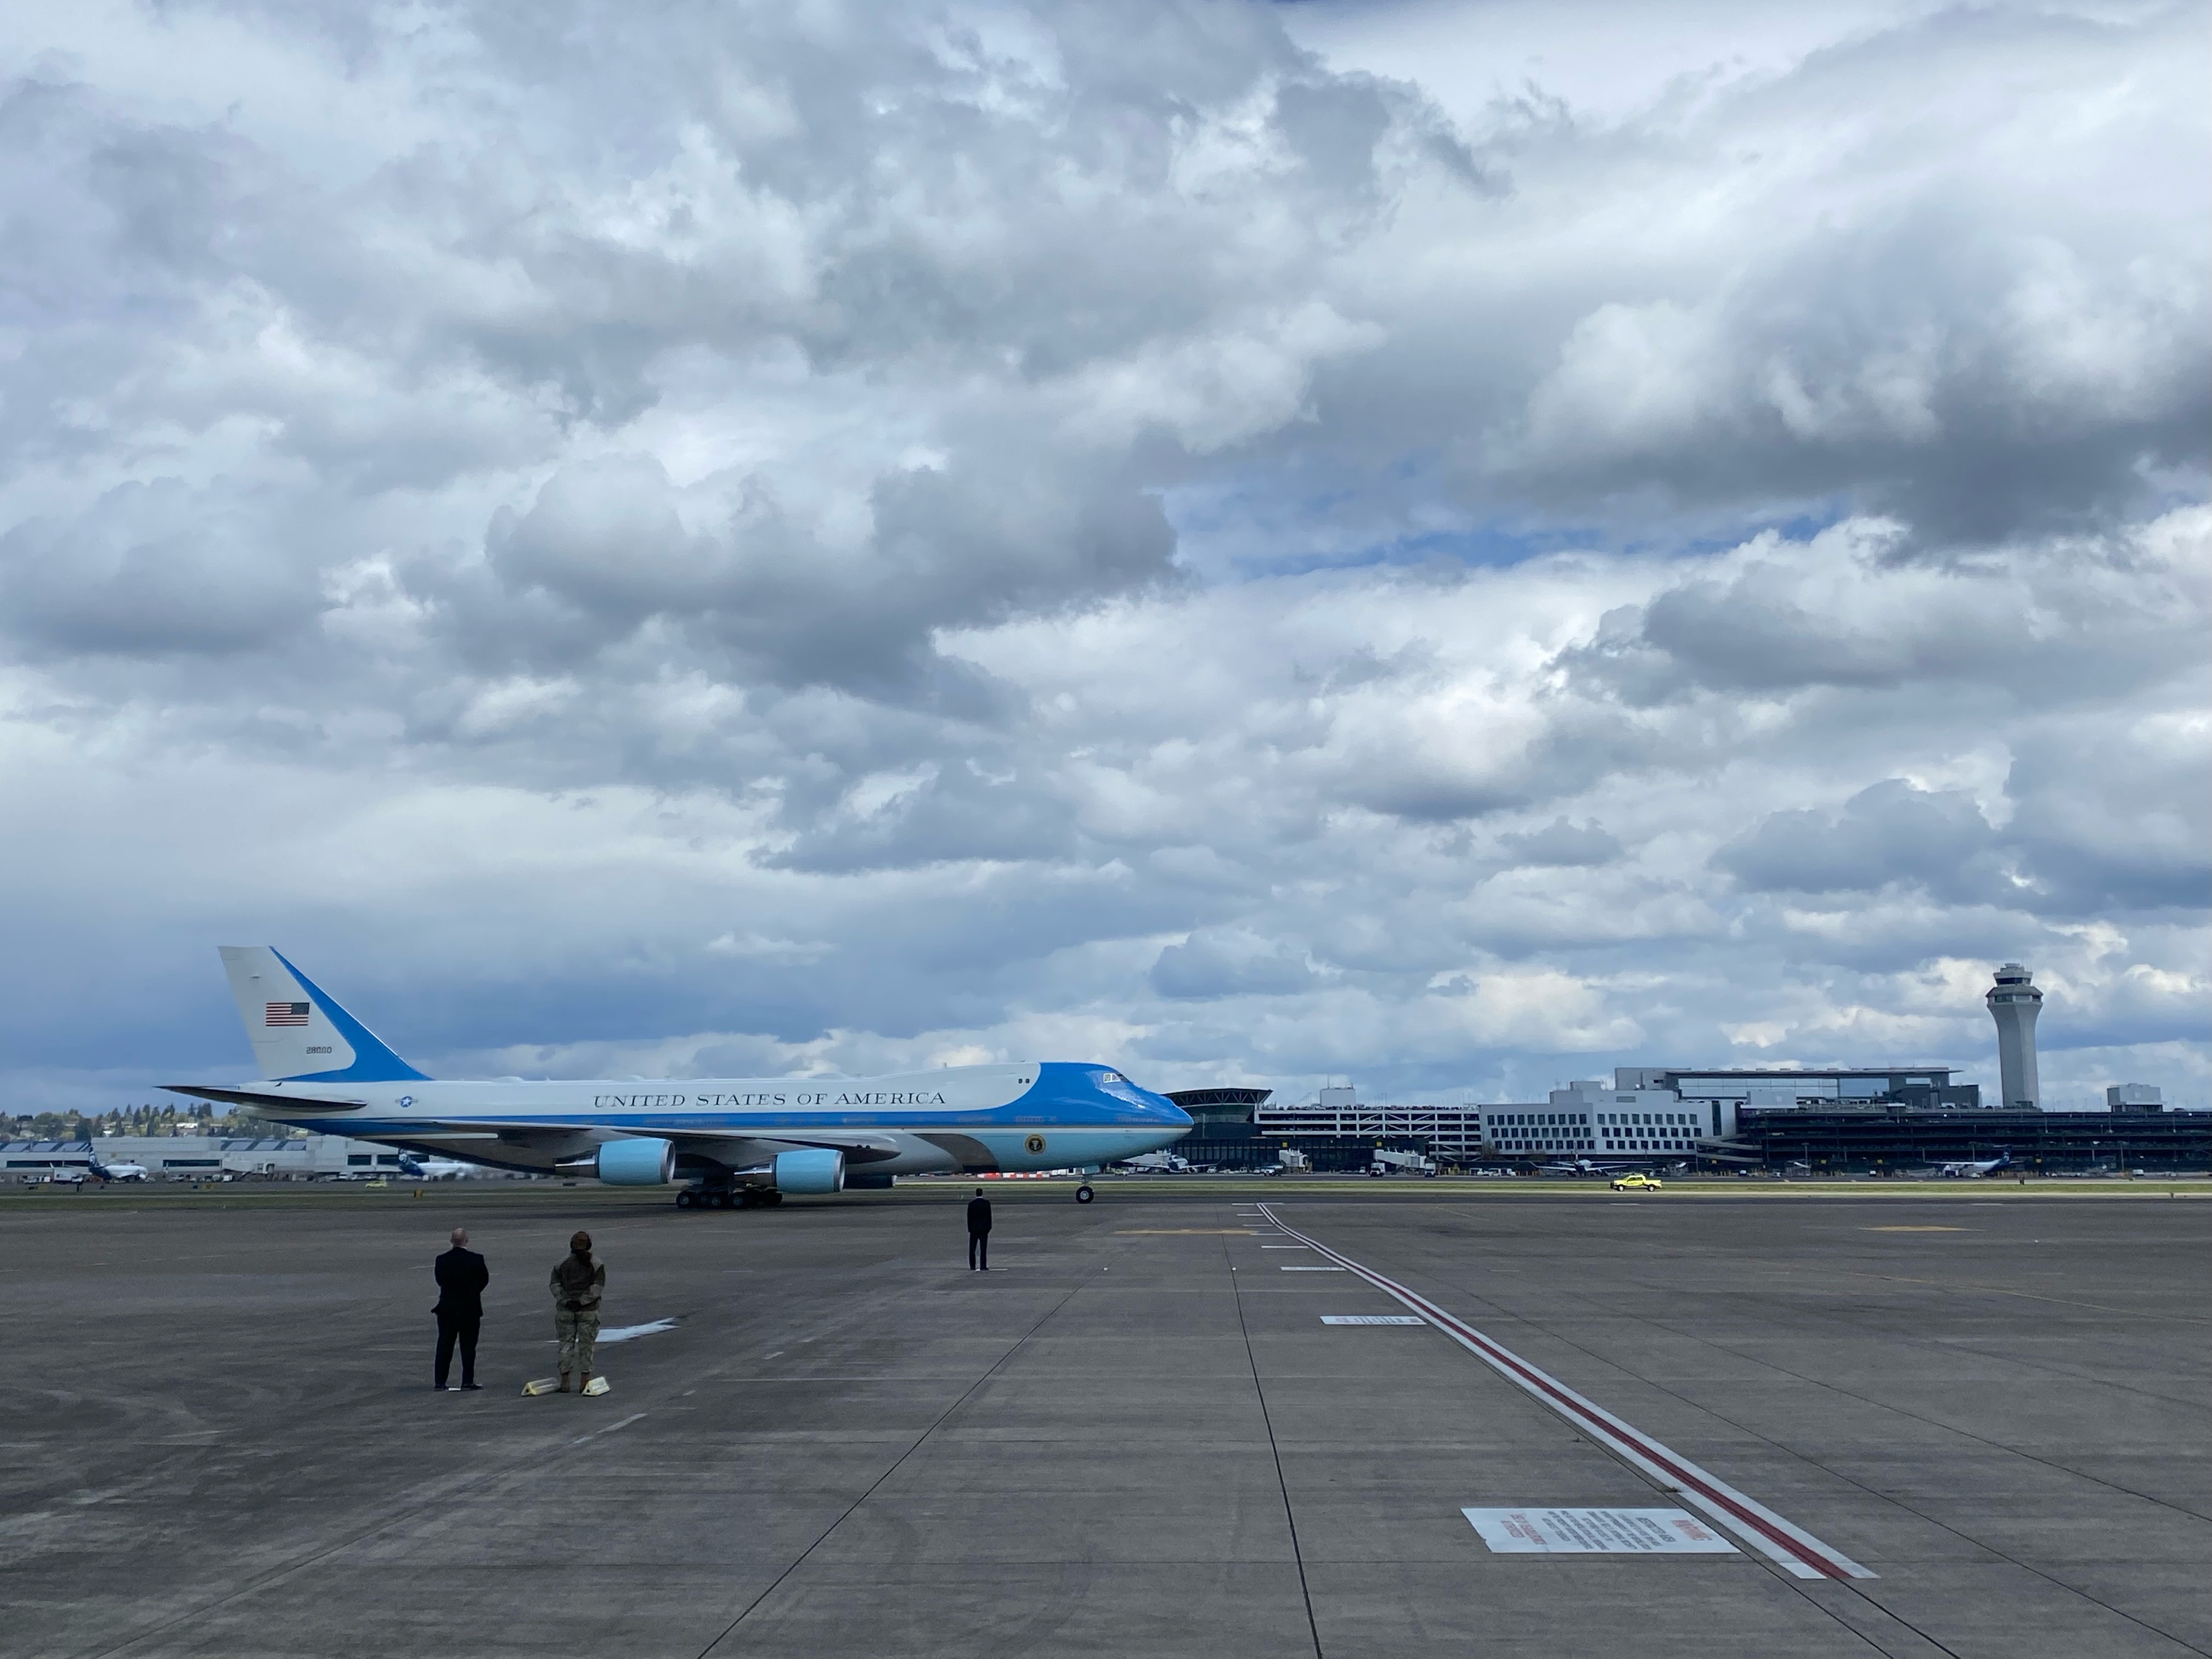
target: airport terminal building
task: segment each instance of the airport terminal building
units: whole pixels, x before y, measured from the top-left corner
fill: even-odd
[[[1184,1155],[1233,1167],[1296,1146],[1319,1169],[1363,1167],[1376,1148],[1421,1152],[1445,1165],[1689,1164],[1718,1170],[1800,1168],[1883,1174],[1934,1165],[1993,1163],[2055,1172],[2096,1168],[2212,1169],[2212,1112],[2166,1112],[2157,1087],[2126,1084],[2108,1088],[2106,1113],[2041,1110],[2033,1031],[2043,998],[2026,965],[2008,962],[1997,969],[1986,1000],[1997,1027],[2002,1083],[1997,1104],[1985,1104],[1978,1085],[1956,1082],[1952,1066],[1914,1064],[1855,1067],[1617,1066],[1612,1083],[1579,1081],[1551,1090],[1545,1103],[1393,1105],[1362,1102],[1352,1086],[1322,1087],[1310,1101],[1274,1105],[1265,1091],[1215,1088],[1178,1096],[1200,1120]]]
[[[1723,1129],[1723,1114],[1718,1102],[1686,1099],[1670,1089],[1583,1082],[1552,1091],[1545,1102],[1398,1106],[1360,1103],[1351,1087],[1323,1089],[1313,1103],[1257,1107],[1252,1120],[1260,1134],[1292,1146],[1319,1143],[1368,1148],[1378,1146],[1413,1147],[1448,1163],[1474,1164],[1487,1159],[1523,1161],[1566,1158],[1654,1160],[1686,1156]],[[1724,1125],[1731,1134],[1736,1124],[1731,1109]]]
[[[1717,1171],[1810,1170],[1879,1173],[2002,1158],[2027,1172],[2120,1168],[2212,1169],[2212,1114],[2166,1111],[2154,1090],[2128,1085],[2108,1091],[2108,1113],[2059,1113],[1984,1106],[1978,1085],[1955,1082],[1954,1068],[1933,1065],[1845,1068],[1617,1067],[1613,1085],[1585,1080],[1552,1091],[1544,1103],[1390,1105],[1361,1102],[1352,1087],[1327,1087],[1310,1101],[1277,1105],[1255,1090],[1248,1125],[1202,1120],[1180,1151],[1194,1160],[1234,1168],[1265,1164],[1285,1146],[1304,1151],[1320,1170],[1364,1168],[1376,1146],[1420,1151],[1448,1165],[1521,1167],[1579,1159],[1602,1164],[1691,1164]]]

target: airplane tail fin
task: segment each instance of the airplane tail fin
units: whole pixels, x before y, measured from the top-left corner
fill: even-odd
[[[412,1067],[270,946],[222,946],[219,952],[263,1078],[291,1081],[357,1082],[426,1079],[426,1074]]]

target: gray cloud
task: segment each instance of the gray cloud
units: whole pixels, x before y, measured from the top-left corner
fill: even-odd
[[[1595,823],[1572,823],[1562,816],[1540,830],[1526,832],[1510,832],[1500,837],[1500,845],[1516,861],[1527,865],[1562,867],[1607,866],[1626,851],[1618,839]]]
[[[1918,790],[1902,780],[1889,780],[1857,793],[1834,813],[1804,809],[1770,814],[1751,832],[1722,847],[1713,861],[1752,890],[1811,893],[1872,892],[1895,883],[1922,886],[1954,902],[1975,903],[2000,899],[2013,879],[2000,851],[2001,839],[1967,792]]]
[[[0,567],[9,576],[0,611],[22,643],[43,653],[225,655],[264,644],[283,630],[307,626],[321,606],[313,568],[286,556],[283,539],[283,510],[256,514],[246,503],[196,492],[175,477],[117,484],[73,520],[27,520],[0,534]]]
[[[2180,468],[2202,480],[2212,321],[2201,287],[2179,278],[2206,251],[2200,229],[2147,210],[2164,186],[2136,181],[2117,194],[2050,189],[2051,172],[2021,166],[2036,109],[2059,111],[2095,88],[2127,113],[2097,141],[2109,158],[2191,144],[2172,125],[2176,106],[2146,86],[2179,87],[2181,15],[2153,12],[2125,23],[2000,7],[1948,12],[1828,47],[1784,75],[1711,103],[1674,134],[1772,210],[1765,235],[1735,242],[1727,268],[1673,269],[1640,294],[1592,294],[1523,409],[1498,427],[1479,465],[1561,497],[1597,493],[1688,507],[1757,497],[1807,504],[1835,500],[1897,517],[1929,544],[1989,543],[2025,528],[2104,529],[2160,499],[2149,475]],[[2008,137],[1994,144],[1978,106],[1945,95],[1974,70],[2001,59],[2033,90],[2003,115]],[[1930,126],[1912,137],[1861,118],[1869,91],[1927,110]],[[1940,133],[1956,138],[1949,165],[1909,184],[1893,164]],[[1850,178],[1869,188],[1843,220],[1802,211]],[[2078,179],[2105,163],[2077,150],[2051,169]],[[1822,128],[1828,145],[1792,148],[1784,133]],[[2201,201],[2203,180],[2174,172],[2163,181]]]
[[[483,595],[457,618],[477,650],[498,631],[505,597],[550,597],[566,620],[550,632],[530,627],[514,643],[534,666],[563,664],[584,644],[612,645],[659,618],[747,681],[792,687],[826,685],[890,702],[918,697],[987,713],[988,696],[970,671],[946,661],[931,645],[933,632],[1099,599],[1170,580],[1174,537],[1156,499],[1040,457],[1027,466],[1001,465],[976,477],[927,470],[883,475],[871,490],[872,535],[857,547],[828,544],[765,501],[745,501],[726,517],[696,532],[686,527],[665,473],[651,458],[624,458],[566,466],[543,486],[527,513],[497,514],[487,538],[489,566],[501,594]]]
[[[1158,994],[1173,1000],[1208,1000],[1224,997],[1280,995],[1308,990],[1320,981],[1303,953],[1286,944],[1273,945],[1248,936],[1194,934],[1184,942],[1163,947],[1152,969],[1149,981]]]

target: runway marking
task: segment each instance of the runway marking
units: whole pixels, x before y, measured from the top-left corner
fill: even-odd
[[[1321,1322],[1326,1325],[1347,1326],[1422,1327],[1428,1322],[1425,1319],[1413,1316],[1360,1315],[1357,1316],[1321,1316]]]
[[[1249,1236],[1249,1229],[1175,1229],[1116,1230],[1115,1236]]]
[[[1864,1226],[1859,1230],[1888,1233],[1924,1233],[1963,1232],[1970,1230],[1960,1227],[1938,1224],[1889,1224]]]
[[[1463,1508],[1462,1511],[1493,1553],[1738,1553],[1735,1547],[1681,1510],[1535,1509]]]
[[[1260,1247],[1264,1249],[1306,1249],[1311,1247],[1303,1244],[1266,1244]]]
[[[611,1433],[640,1419],[648,1413],[640,1412],[573,1440],[571,1444],[581,1444],[592,1439]]]
[[[1331,1266],[1283,1266],[1278,1270],[1286,1272],[1329,1273],[1348,1271],[1347,1267]]]
[[[1664,1490],[1693,1504],[1798,1578],[1874,1578],[1874,1573],[1571,1389],[1417,1292],[1289,1226],[1269,1212],[1285,1230],[1428,1321],[1514,1383],[1656,1481]]]

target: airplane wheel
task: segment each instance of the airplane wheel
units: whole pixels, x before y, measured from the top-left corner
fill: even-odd
[[[763,1200],[768,1206],[772,1207],[779,1206],[784,1200],[784,1194],[780,1191],[772,1191],[763,1195]]]
[[[1088,1182],[1079,1186],[1075,1193],[1076,1201],[1080,1204],[1087,1204],[1093,1201],[1096,1195],[1093,1188]]]
[[[688,1188],[678,1192],[674,1199],[677,1208],[684,1209],[694,1207],[695,1202],[694,1195]]]

